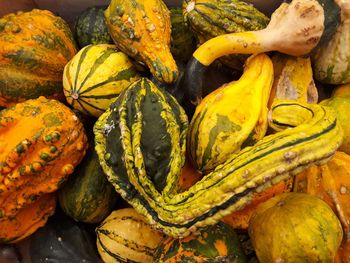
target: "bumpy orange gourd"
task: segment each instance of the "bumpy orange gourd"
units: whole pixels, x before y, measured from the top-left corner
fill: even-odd
[[[53,192],[52,194],[46,194],[42,196],[37,200],[33,203],[24,208],[13,218],[8,219],[0,221],[0,243],[15,243],[25,238],[33,233],[40,227],[45,225],[49,216],[50,216],[54,213],[56,205],[56,196]]]
[[[67,107],[61,103],[55,100],[49,100],[43,97],[33,100],[28,100],[13,107],[4,110],[0,112],[0,223],[5,220],[15,217],[21,210],[38,199],[44,194],[53,192],[59,188],[59,187],[73,171],[75,166],[79,163],[85,154],[87,146],[87,138],[83,126],[75,114]]]
[[[341,222],[344,234],[342,245],[338,251],[337,260],[336,262],[350,262],[350,209],[349,205],[350,201],[350,156],[343,152],[337,151],[332,159],[325,164],[320,166],[313,165],[309,168],[296,176],[293,190],[299,192],[303,192],[317,196],[324,200],[333,210],[336,214]]]
[[[77,50],[70,29],[64,20],[49,11],[35,9],[29,12],[19,12],[6,15],[0,19],[0,106],[8,107],[27,99],[33,99],[42,96],[58,99],[64,99],[62,87],[62,75],[65,64],[73,57]]]

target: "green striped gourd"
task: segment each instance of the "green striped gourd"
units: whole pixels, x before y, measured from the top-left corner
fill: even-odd
[[[114,211],[96,228],[97,240],[97,249],[102,259],[105,263],[122,262],[152,262],[152,258],[155,250],[163,238],[162,234],[151,228],[151,226],[145,222],[145,219],[132,208],[126,208]]]
[[[80,50],[64,68],[63,81],[64,91],[67,101],[71,106],[85,114],[97,117],[101,115],[126,87],[139,78],[137,71],[127,56],[123,53],[117,50],[114,45],[102,44],[97,45],[90,45]]]
[[[158,247],[153,258],[153,263],[200,262],[220,262],[243,263],[248,262],[242,248],[237,235],[233,229],[224,223],[219,222],[218,224],[204,228],[205,229],[200,230],[198,234],[193,234],[182,239],[176,239],[169,237],[161,242]]]
[[[196,110],[189,127],[188,140],[188,148],[189,154],[194,163],[200,171],[206,173],[212,170],[218,165],[223,163],[234,153],[238,152],[246,146],[255,144],[259,140],[263,138],[267,129],[267,120],[268,110],[267,105],[272,84],[273,76],[273,65],[268,56],[264,54],[260,54],[249,58],[246,63],[244,72],[240,79],[226,84],[207,95],[196,108]]]
[[[112,43],[112,40],[108,30],[104,15],[104,9],[101,7],[90,7],[82,12],[77,18],[75,24],[75,32],[78,44],[80,48],[84,47],[91,44],[108,44]]]
[[[317,51],[313,57],[313,65],[314,77],[321,82],[328,84],[341,84],[350,83],[350,1],[341,1],[339,0],[342,13],[341,19],[341,23],[336,32],[332,37],[324,46],[317,50]]]
[[[101,167],[96,153],[94,149],[90,148],[82,162],[77,168],[75,173],[71,176],[60,190],[58,195],[59,199],[59,203],[62,209],[65,213],[76,221],[88,223],[99,223],[109,215],[112,210],[117,198],[117,194],[112,186],[107,179]]]
[[[62,88],[62,75],[64,67],[69,60],[76,54],[77,50],[69,27],[63,19],[46,10],[33,9],[31,12],[19,12],[6,15],[0,19],[0,106],[5,107],[10,107],[17,103],[30,99],[34,99],[40,96],[62,100],[64,99]]]
[[[184,162],[187,127],[187,120],[183,110],[172,97],[159,89],[148,80],[143,78],[129,86],[97,121],[94,127],[96,150],[101,164],[109,180],[124,199],[128,201],[137,211],[145,216],[150,224],[172,237],[185,237],[199,228],[214,224],[227,215],[242,208],[250,202],[254,193],[262,191],[274,184],[287,179],[314,163],[318,163],[328,160],[339,146],[342,139],[342,133],[332,110],[317,104],[307,104],[283,100],[273,106],[271,116],[272,123],[291,128],[265,137],[252,146],[245,148],[236,154],[232,154],[224,164],[218,166],[187,190],[182,192],[178,187],[181,167]],[[299,117],[290,122],[288,118],[283,118],[285,113],[297,112]]]
[[[198,39],[200,44],[202,44],[208,40],[217,36],[230,33],[250,31],[256,31],[265,28],[269,22],[269,18],[259,11],[254,6],[243,1],[237,0],[185,0],[183,3],[183,10],[185,21],[187,22]],[[219,59],[226,65],[235,68],[241,69],[242,65],[241,61],[245,59],[245,56],[230,55]]]

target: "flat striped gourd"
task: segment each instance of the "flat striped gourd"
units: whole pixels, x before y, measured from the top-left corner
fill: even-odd
[[[110,35],[108,29],[105,19],[104,14],[104,7],[90,7],[78,15],[76,19],[74,28],[77,41],[80,48],[84,47],[91,44],[109,44],[113,43]]]
[[[250,202],[254,193],[262,191],[274,184],[287,179],[314,163],[319,163],[329,159],[339,146],[342,139],[341,129],[332,110],[317,104],[305,104],[293,101],[283,100],[272,107],[271,119],[273,124],[291,128],[265,137],[252,146],[244,148],[236,154],[232,154],[225,162],[203,177],[186,191],[179,191],[179,179],[181,167],[184,163],[187,128],[188,124],[186,116],[173,97],[158,88],[148,80],[143,78],[128,87],[98,120],[94,127],[96,150],[101,164],[109,180],[124,199],[128,201],[137,211],[145,216],[150,224],[171,236],[184,237],[202,227],[215,224],[223,217],[242,208]],[[297,111],[299,118],[293,118],[292,122],[284,115]]]
[[[140,78],[135,68],[129,58],[123,53],[117,50],[114,45],[102,44],[97,45],[89,45],[80,50],[67,64],[64,69],[63,80],[64,93],[68,102],[71,106],[85,114],[96,117],[100,116],[127,86],[134,81]]]
[[[8,107],[25,100],[37,98],[40,96],[63,100],[64,98],[62,87],[62,75],[64,67],[77,51],[70,29],[64,20],[49,11],[35,9],[29,12],[20,12],[6,15],[0,19],[0,106]]]
[[[152,262],[152,258],[155,250],[163,238],[164,236],[159,232],[151,228],[151,226],[146,223],[145,219],[132,208],[125,208],[114,211],[96,228],[97,240],[97,249],[102,259],[105,263],[122,262]]]

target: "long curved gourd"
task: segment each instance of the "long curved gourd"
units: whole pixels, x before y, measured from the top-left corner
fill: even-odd
[[[231,156],[226,162],[204,177],[186,191],[180,193],[178,186],[181,165],[184,161],[185,136],[187,129],[187,120],[183,118],[183,110],[171,96],[157,88],[152,82],[143,78],[130,86],[97,121],[94,128],[96,148],[102,167],[117,191],[140,213],[144,215],[153,226],[171,236],[184,237],[204,226],[215,224],[224,216],[241,209],[250,202],[252,195],[301,171],[313,163],[319,163],[328,159],[334,154],[342,139],[342,132],[331,109],[318,105],[309,105],[291,101],[282,101],[273,106],[271,117],[273,124],[291,128],[265,137],[253,146],[245,148],[238,153]],[[292,124],[281,116],[286,112],[298,112],[301,117],[292,119]],[[163,143],[152,143],[148,142],[163,129]],[[162,167],[162,159],[169,165],[155,178],[161,168],[152,170],[151,160],[156,167]],[[163,185],[154,183],[158,177],[163,178]],[[153,122],[163,124],[150,131]]]
[[[315,47],[327,41],[334,33],[340,21],[340,10],[336,3],[332,0],[293,0],[290,4],[284,3],[274,12],[267,27],[261,30],[238,33],[225,34],[211,39],[206,42],[202,45],[194,52],[193,57],[188,63],[184,79],[184,88],[188,98],[194,106],[198,104],[202,98],[203,77],[206,69],[214,60],[225,55],[234,54],[249,54],[265,52],[275,50],[287,54],[297,56],[304,55],[311,52]]]

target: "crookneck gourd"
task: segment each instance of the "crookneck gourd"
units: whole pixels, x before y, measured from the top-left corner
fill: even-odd
[[[269,98],[273,77],[273,66],[269,57],[263,53],[250,57],[246,62],[244,72],[240,79],[226,84],[207,95],[196,108],[195,113],[189,127],[188,140],[188,145],[189,155],[199,170],[205,173],[212,170],[218,165],[224,163],[230,156],[246,146],[255,144],[259,140],[263,138],[267,129],[267,118],[268,112],[267,103]]]
[[[207,67],[216,59],[226,55],[235,54],[252,54],[274,50],[283,53],[295,56],[300,56],[309,53],[322,44],[328,41],[335,31],[340,20],[340,10],[337,4],[332,0],[293,0],[290,4],[284,3],[274,12],[267,27],[261,30],[226,34],[218,36],[209,40],[203,44],[193,53],[193,58],[189,61],[184,77],[184,88],[188,99],[196,106],[202,98],[203,82],[203,77]],[[189,109],[188,114],[193,114],[193,109]]]
[[[143,78],[129,86],[99,119],[94,126],[96,149],[101,164],[109,180],[120,194],[140,213],[147,217],[150,223],[167,234],[176,237],[186,236],[200,227],[215,224],[224,216],[243,208],[251,199],[253,194],[290,177],[313,163],[318,163],[328,159],[332,156],[342,140],[341,130],[331,109],[315,104],[308,105],[292,101],[282,101],[272,107],[271,120],[277,119],[280,126],[288,126],[289,129],[265,137],[251,147],[247,147],[236,154],[232,154],[224,163],[218,166],[186,191],[180,193],[178,185],[181,167],[184,163],[187,127],[188,123],[185,113],[173,97],[158,88],[147,79]],[[287,112],[298,112],[298,118],[290,120],[281,116]]]
[[[178,76],[178,71],[176,63],[170,51],[171,29],[170,12],[162,0],[150,0],[146,1],[140,0],[129,1],[119,0],[112,0],[105,12],[106,21],[111,35],[115,43],[121,51],[141,62],[145,63],[149,68],[152,74],[160,81],[166,83],[174,83]]]
[[[75,166],[80,162],[84,155],[87,147],[87,140],[83,126],[75,114],[66,106],[55,100],[49,100],[43,97],[39,97],[38,99],[28,100],[13,107],[0,111],[0,118],[0,221],[12,218],[23,208],[32,203],[44,194],[53,192],[59,188],[60,186],[73,171]]]
[[[48,11],[35,9],[29,12],[20,12],[7,15],[0,19],[0,106],[8,107],[28,99],[33,99],[42,96],[57,99],[64,99],[62,87],[62,75],[65,64],[73,57],[76,52],[75,44],[69,27],[64,20]]]

